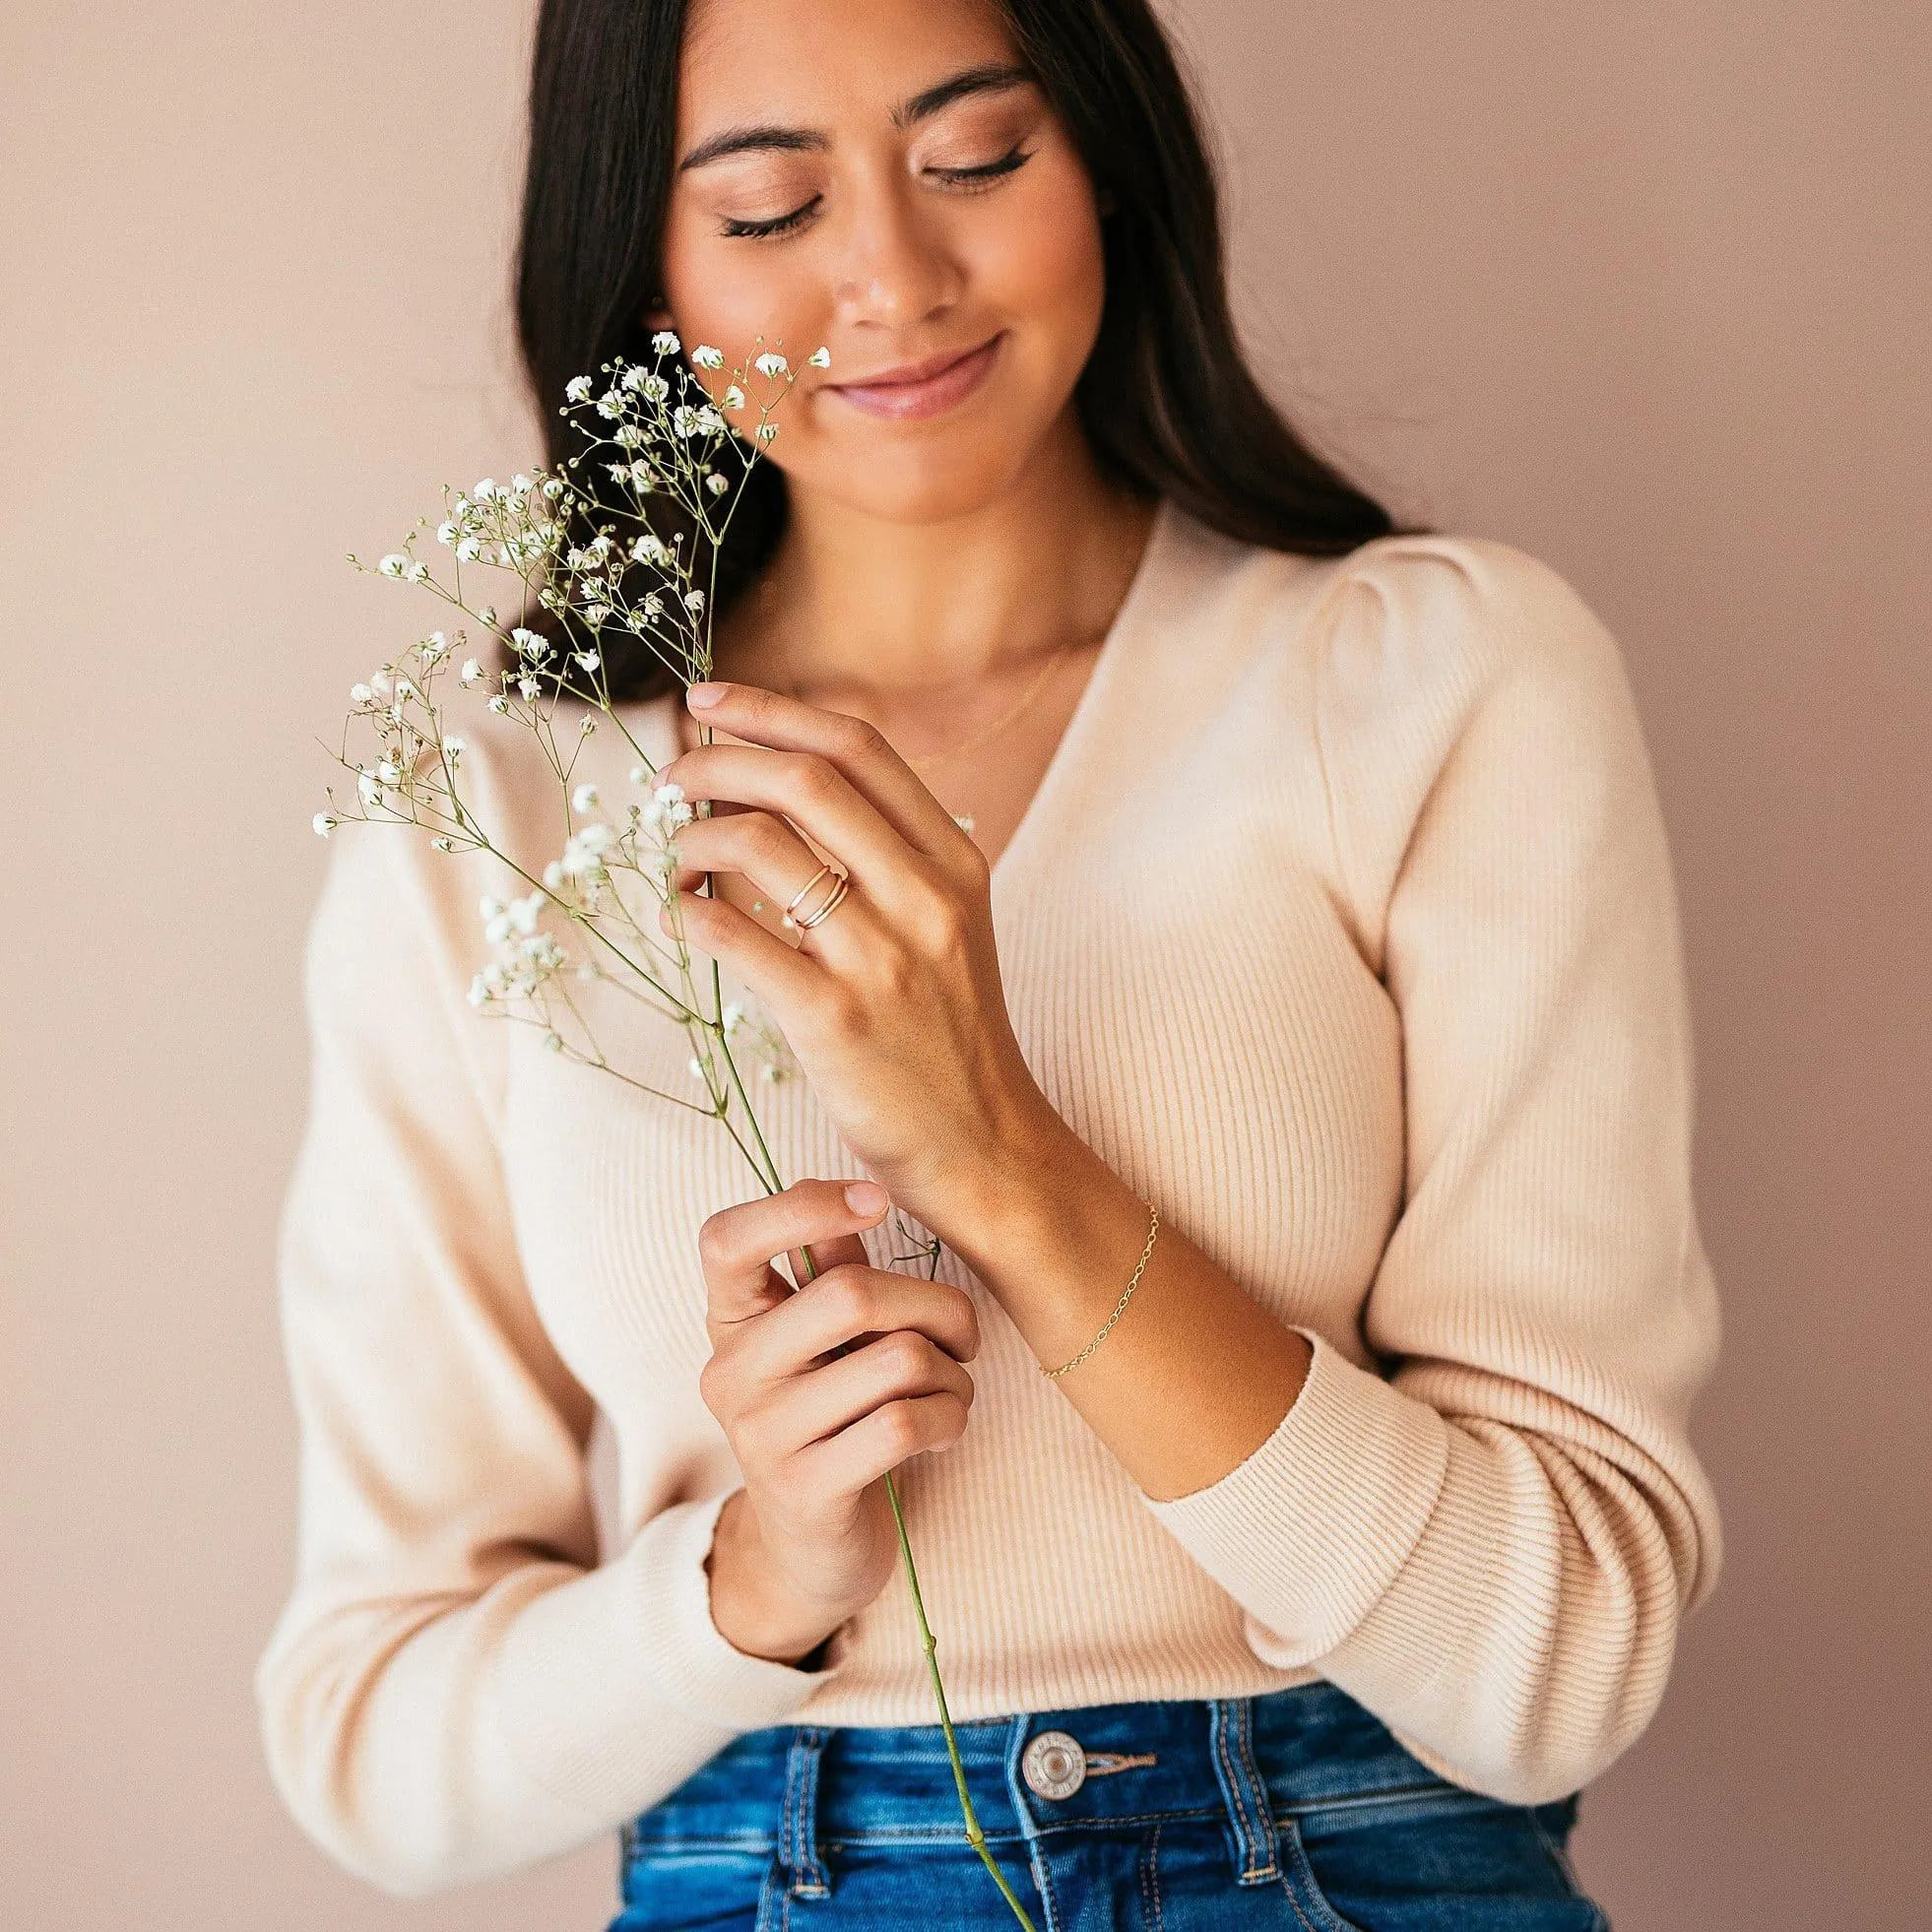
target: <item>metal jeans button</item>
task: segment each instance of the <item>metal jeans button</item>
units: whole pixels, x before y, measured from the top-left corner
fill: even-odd
[[[1079,1789],[1086,1776],[1086,1756],[1079,1741],[1064,1731],[1053,1730],[1040,1733],[1029,1742],[1022,1757],[1022,1773],[1029,1787],[1041,1797],[1054,1800],[1065,1799]]]

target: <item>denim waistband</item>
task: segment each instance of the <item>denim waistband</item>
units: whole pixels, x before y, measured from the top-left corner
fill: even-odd
[[[1224,1815],[1237,1884],[1277,1882],[1279,1821],[1310,1812],[1375,1814],[1487,1802],[1437,1776],[1398,1744],[1383,1724],[1344,1692],[1319,1681],[1260,1696],[1112,1704],[955,1722],[954,1735],[977,1819],[989,1841],[1030,1841],[1061,1831],[1103,1831],[1172,1818]],[[829,1727],[802,1723],[742,1732],[665,1800],[625,1824],[625,1857],[702,1849],[771,1852],[779,1859],[795,1898],[826,1897],[828,1846],[960,1841],[964,1827],[958,1791],[940,1725]]]

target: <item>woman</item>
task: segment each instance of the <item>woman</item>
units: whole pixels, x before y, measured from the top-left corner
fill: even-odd
[[[1602,1923],[1567,1863],[1576,1795],[1649,1720],[1683,1616],[1715,1581],[1718,1520],[1685,1430],[1717,1328],[1689,1191],[1689,1054],[1673,894],[1656,802],[1616,646],[1560,578],[1503,545],[1402,533],[1282,424],[1245,370],[1227,319],[1212,184],[1171,57],[1141,0],[547,1],[539,35],[519,314],[538,396],[671,328],[686,343],[817,345],[730,554],[714,680],[685,692],[622,664],[636,734],[709,815],[680,834],[686,937],[782,1030],[805,1075],[761,1108],[786,1191],[757,1200],[716,1126],[561,1062],[463,1010],[479,876],[393,834],[340,844],[310,942],[314,1108],[285,1219],[282,1293],[304,1444],[300,1577],[257,1672],[272,1766],[296,1818],[344,1863],[401,1895],[489,1876],[620,1829],[625,1926],[1015,1922],[965,1836],[881,1478],[896,1470],[974,1805],[999,1867],[1038,1926],[1569,1927]],[[542,848],[555,796],[536,762],[483,745],[487,805]],[[603,1565],[585,1451],[600,1409],[615,1443],[614,1556]],[[936,1279],[889,1267],[888,1203],[945,1245]],[[648,1017],[630,1046],[658,1085],[682,1070],[679,1036]]]

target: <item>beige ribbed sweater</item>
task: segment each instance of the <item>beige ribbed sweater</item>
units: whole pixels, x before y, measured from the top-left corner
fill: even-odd
[[[1567,1793],[1598,1772],[1642,1730],[1662,1692],[1680,1620],[1715,1581],[1718,1517],[1685,1427],[1714,1355],[1718,1316],[1690,1192],[1691,1063],[1673,883],[1652,782],[1617,646],[1559,575],[1505,545],[1396,538],[1324,562],[1236,546],[1168,506],[1033,804],[993,873],[1005,995],[1030,1067],[1072,1128],[1316,1351],[1310,1380],[1270,1440],[1209,1489],[1154,1503],[1120,1468],[955,1256],[943,1270],[979,1304],[978,1396],[962,1443],[901,1465],[900,1488],[954,1716],[1264,1692],[1322,1676],[1350,1692],[1446,1777],[1521,1802]],[[346,1866],[402,1895],[490,1876],[614,1831],[750,1726],[936,1721],[904,1577],[841,1630],[818,1673],[739,1653],[710,1622],[703,1557],[737,1466],[696,1386],[707,1350],[696,1228],[755,1184],[716,1125],[542,1050],[536,1033],[467,1006],[491,861],[436,855],[414,829],[354,826],[337,835],[307,952],[312,1111],[285,1207],[279,1287],[301,1440],[298,1576],[255,1675],[269,1763],[294,1818]],[[522,729],[492,720],[471,740],[480,813],[535,870],[559,845],[558,790]],[[801,1081],[758,1088],[767,1136],[786,1179],[860,1173]],[[682,1091],[689,1048],[676,1027],[605,1014],[604,1045],[627,1071]],[[599,1407],[616,1446],[615,1546],[601,1551],[585,1452]],[[676,753],[670,697],[625,713],[655,758]],[[608,725],[588,752],[607,799],[625,795],[628,758]]]

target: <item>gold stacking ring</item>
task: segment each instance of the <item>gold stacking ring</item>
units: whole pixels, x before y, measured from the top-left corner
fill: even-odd
[[[795,924],[799,930],[809,930],[825,919],[843,900],[849,889],[849,878],[844,875],[839,875],[832,890],[823,903],[806,917],[796,920]]]
[[[793,897],[786,907],[782,919],[783,923],[795,924],[793,916],[796,907],[817,881],[828,873],[832,869],[826,865],[822,865],[818,869]]]
[[[823,865],[794,896],[785,909],[782,923],[803,931],[816,926],[841,903],[849,888],[849,879],[844,875],[835,873],[833,886],[824,901],[809,914],[802,918],[795,916],[795,909],[818,882],[833,870],[829,866]]]

